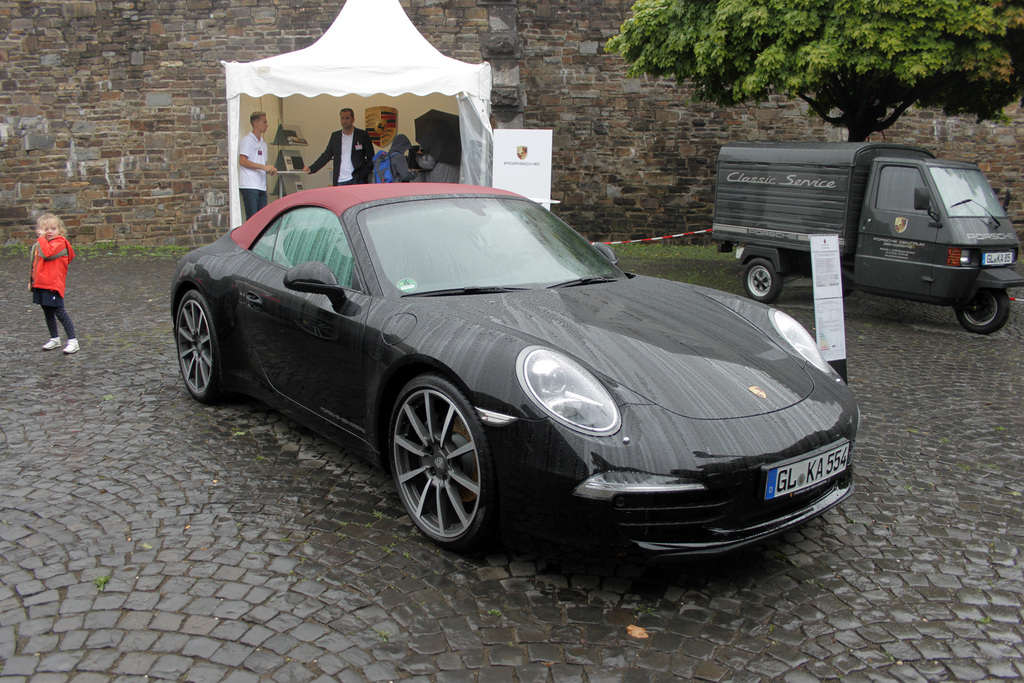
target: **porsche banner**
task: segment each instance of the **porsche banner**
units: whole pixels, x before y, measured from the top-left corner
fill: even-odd
[[[553,131],[546,130],[495,129],[493,139],[493,186],[518,193],[543,204],[546,208],[550,208],[552,165]]]

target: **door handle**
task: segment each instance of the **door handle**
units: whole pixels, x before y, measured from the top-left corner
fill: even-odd
[[[261,308],[263,304],[262,298],[255,293],[250,291],[245,294],[246,305],[252,308]]]

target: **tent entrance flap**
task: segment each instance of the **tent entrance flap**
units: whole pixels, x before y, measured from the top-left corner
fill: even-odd
[[[493,136],[490,121],[489,102],[477,100],[466,95],[459,94],[458,101],[460,124],[460,134],[462,145],[462,162],[460,174],[460,181],[465,184],[484,186],[492,186],[492,158]]]

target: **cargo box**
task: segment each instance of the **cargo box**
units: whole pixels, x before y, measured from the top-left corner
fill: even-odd
[[[842,253],[853,253],[856,248],[856,234],[872,160],[880,156],[894,157],[934,158],[927,150],[906,145],[882,143],[737,143],[724,146],[719,153],[713,231],[716,240],[750,244],[772,245],[809,252],[808,234],[839,234]]]

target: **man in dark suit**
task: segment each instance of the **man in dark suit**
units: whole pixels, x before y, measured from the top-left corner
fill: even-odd
[[[365,184],[369,175],[373,169],[372,160],[374,153],[371,139],[366,131],[354,127],[354,111],[349,108],[342,108],[340,112],[341,130],[334,131],[325,150],[314,163],[302,169],[308,174],[318,172],[329,160],[333,160],[333,168],[332,185]]]

